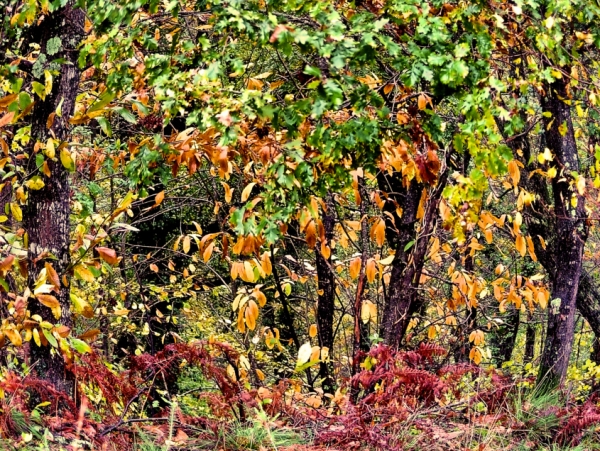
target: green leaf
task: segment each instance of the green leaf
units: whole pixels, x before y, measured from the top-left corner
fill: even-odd
[[[43,100],[45,99],[46,95],[45,90],[45,86],[37,81],[33,81],[32,84],[33,91]]]
[[[79,353],[83,354],[92,352],[91,351],[91,347],[84,341],[76,338],[73,338],[69,341],[71,342],[71,346]]]
[[[116,97],[116,93],[105,90],[102,94],[90,107],[87,112],[88,114],[95,111],[102,109],[103,107],[107,105]]]
[[[103,117],[97,117],[96,119],[101,129],[108,137],[112,137],[112,130],[110,125],[107,119]]]
[[[58,343],[56,339],[51,332],[47,329],[43,328],[42,331],[44,335],[48,341],[52,346],[56,348],[58,347]]]
[[[405,245],[404,249],[404,252],[406,252],[415,244],[415,240],[413,240],[409,242]]]
[[[132,124],[137,124],[137,119],[133,114],[133,113],[126,109],[127,108],[117,107],[112,109],[117,112],[128,122]]]

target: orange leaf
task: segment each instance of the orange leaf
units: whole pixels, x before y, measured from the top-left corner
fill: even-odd
[[[527,250],[526,247],[526,241],[525,239],[522,235],[518,234],[516,240],[515,245],[517,250],[523,258],[525,255]]]
[[[40,302],[42,304],[52,309],[53,309],[60,306],[59,302],[54,296],[45,294],[40,294],[36,295],[36,297]]]
[[[159,205],[163,202],[165,195],[165,194],[164,190],[156,194],[155,201],[155,205]]]
[[[358,276],[360,271],[361,263],[361,257],[357,257],[352,260],[351,260],[349,268],[349,273],[352,279],[356,279]]]
[[[6,114],[1,118],[0,119],[0,127],[2,127],[11,123],[15,113],[14,112],[10,112]]]
[[[115,265],[118,264],[119,260],[114,249],[109,248],[105,247],[96,247],[96,249],[101,258],[106,262],[111,265]]]
[[[307,225],[305,229],[305,230],[307,245],[312,249],[315,247],[317,238],[316,229],[316,225],[315,223],[312,219]]]
[[[368,278],[369,283],[371,283],[375,280],[377,273],[377,266],[375,260],[371,258],[367,261],[366,270],[367,280]]]

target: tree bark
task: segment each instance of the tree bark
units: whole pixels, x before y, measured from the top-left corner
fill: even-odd
[[[525,348],[523,362],[525,364],[530,362],[533,360],[535,353],[535,343],[536,333],[535,328],[532,322],[533,320],[533,315],[528,311],[527,318],[527,322],[525,342]]]
[[[67,273],[70,263],[70,190],[68,173],[57,157],[56,161],[47,159],[51,177],[42,176],[45,185],[41,190],[30,190],[28,202],[23,214],[23,225],[27,233],[29,242],[28,251],[28,284],[32,292],[35,282],[46,263],[51,263],[61,279],[60,287],[55,294],[60,304],[61,312],[59,323],[72,329],[73,323],[70,307],[70,287],[62,282],[62,277]],[[31,141],[29,153],[34,156],[33,146],[37,142],[45,143],[52,134],[59,144],[55,147],[66,146],[69,138],[68,120],[73,114],[80,77],[77,61],[77,47],[82,37],[84,22],[84,12],[74,7],[75,1],[69,1],[66,6],[45,17],[39,28],[39,42],[42,52],[46,53],[46,43],[52,38],[60,38],[61,49],[55,58],[63,58],[68,62],[61,64],[59,75],[55,77],[51,93],[43,100],[38,99],[33,107],[31,119]],[[72,396],[74,391],[74,378],[67,368],[61,351],[49,345],[37,346],[33,343],[30,348],[30,360],[38,376],[54,384],[57,389]],[[28,307],[32,315],[37,314],[54,325],[57,321],[50,309],[34,299],[30,299]],[[32,155],[28,165],[31,173],[35,173],[35,159]],[[55,113],[51,128],[47,127],[48,117]]]
[[[378,176],[379,190],[388,193],[383,210],[391,215],[385,215],[386,227],[386,237],[390,246],[395,250],[395,256],[391,266],[391,276],[383,316],[382,334],[387,344],[394,348],[399,348],[413,314],[419,309],[421,303],[417,288],[418,288],[430,237],[437,223],[438,208],[442,193],[447,181],[448,171],[443,168],[436,185],[429,189],[429,194],[422,221],[416,217],[422,193],[425,187],[413,180],[408,187],[404,187],[401,174],[386,175],[381,172]],[[397,215],[397,207],[402,208],[402,216]],[[421,229],[417,232],[417,225],[420,221]]]
[[[316,265],[319,291],[317,307],[317,322],[319,345],[321,348],[326,347],[329,349],[329,356],[332,357],[334,340],[333,331],[334,310],[335,302],[335,279],[332,265],[331,254],[326,259],[320,249],[315,249]],[[334,213],[335,211],[334,200],[332,196],[328,196],[326,200],[327,210],[323,212],[322,216],[323,232],[323,237],[320,241],[320,245],[329,247],[331,253],[330,245],[334,234],[335,218]],[[320,367],[319,376],[322,380],[322,388],[325,393],[333,393],[335,389],[334,380],[332,376],[331,362],[321,362]]]
[[[587,234],[586,215],[583,196],[579,195],[573,186],[574,182],[571,172],[580,170],[571,116],[570,106],[563,100],[569,97],[565,80],[559,79],[548,86],[542,104],[543,110],[551,113],[551,117],[546,119],[546,144],[554,155],[558,173],[552,180],[554,203],[554,235],[556,239],[554,260],[556,269],[552,275],[552,293],[548,313],[547,335],[542,353],[537,383],[546,389],[551,389],[563,382],[566,375],[573,342],[577,292],[582,269],[582,258]]]

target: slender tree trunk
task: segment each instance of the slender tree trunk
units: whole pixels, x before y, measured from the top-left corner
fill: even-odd
[[[335,212],[334,200],[332,196],[328,196],[326,201],[327,209],[322,215],[323,235],[320,241],[320,249],[315,249],[316,257],[316,265],[319,291],[317,309],[317,321],[319,344],[321,348],[327,347],[329,351],[330,360],[332,355],[334,342],[333,329],[335,298],[335,281],[332,264],[331,253],[332,251],[330,246],[333,238],[335,222],[334,210]],[[333,393],[335,389],[331,363],[325,362],[320,362],[319,378],[323,379],[322,386],[325,393]],[[330,255],[326,259],[322,252],[325,247],[329,248]]]
[[[527,322],[525,342],[525,348],[523,362],[525,364],[530,362],[533,360],[535,353],[535,343],[536,333],[535,328],[533,322],[533,316],[529,311],[527,314]]]
[[[70,308],[69,286],[61,281],[70,266],[70,190],[68,173],[57,157],[57,161],[47,160],[51,177],[42,176],[45,185],[42,189],[30,191],[27,206],[24,211],[23,224],[29,240],[28,253],[29,262],[28,283],[32,292],[36,279],[46,263],[51,263],[61,279],[60,287],[55,294],[60,304],[61,316],[57,321],[50,309],[34,299],[30,299],[28,307],[33,315],[37,314],[52,324],[59,323],[72,329],[73,323]],[[68,144],[69,134],[68,120],[73,114],[80,76],[77,63],[77,48],[82,36],[84,21],[84,11],[74,8],[74,1],[69,1],[66,6],[46,16],[38,28],[40,49],[45,53],[47,42],[53,38],[60,38],[61,50],[53,58],[63,58],[68,62],[61,64],[59,75],[54,79],[52,91],[43,101],[38,98],[32,111],[31,143],[29,151],[33,155],[33,145],[37,142],[45,143],[51,135],[58,141],[57,147]],[[49,345],[39,347],[32,343],[30,350],[30,359],[38,376],[51,382],[60,390],[73,396],[74,380],[67,368],[61,352]],[[35,168],[35,157],[29,160],[29,169]],[[54,114],[52,125],[48,128],[49,117]]]
[[[571,116],[570,106],[563,100],[569,97],[565,81],[561,79],[549,85],[542,103],[544,111],[551,112],[551,117],[546,119],[546,143],[554,155],[558,173],[552,180],[554,203],[555,224],[554,233],[556,239],[554,260],[556,269],[552,275],[552,293],[548,313],[547,334],[541,359],[537,383],[548,389],[554,388],[565,379],[573,342],[577,292],[582,269],[582,260],[584,247],[587,236],[586,215],[584,207],[585,198],[577,193],[571,172],[580,170]]]
[[[353,375],[358,373],[360,366],[359,352],[365,348],[366,337],[364,335],[364,330],[361,317],[364,289],[367,282],[366,271],[366,266],[368,255],[368,248],[369,240],[367,222],[367,197],[364,178],[359,177],[358,182],[358,188],[361,199],[360,205],[361,227],[361,231],[360,244],[362,253],[361,258],[361,262],[357,285],[354,307],[354,335],[352,361],[352,373]],[[356,392],[352,391],[351,397],[356,400]]]

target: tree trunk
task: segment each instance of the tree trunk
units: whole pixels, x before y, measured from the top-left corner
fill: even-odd
[[[555,221],[554,234],[556,241],[554,248],[555,271],[552,275],[552,293],[548,313],[547,334],[542,354],[537,382],[547,389],[551,389],[562,383],[566,375],[573,342],[577,292],[582,269],[582,260],[584,247],[587,236],[586,215],[584,207],[584,198],[573,189],[574,181],[570,171],[579,171],[579,164],[570,108],[563,100],[569,98],[565,81],[560,79],[548,86],[542,104],[544,111],[551,112],[551,117],[546,119],[546,142],[548,147],[554,154],[558,172],[552,181]]]
[[[335,279],[332,265],[331,254],[328,259],[322,254],[321,249],[315,249],[316,265],[319,291],[317,309],[317,321],[319,345],[321,348],[326,347],[329,349],[329,356],[332,357],[334,340],[333,331],[334,310],[335,302]],[[320,243],[321,248],[325,247],[329,247],[329,252],[332,253],[330,245],[333,238],[335,222],[335,217],[334,212],[335,206],[332,196],[328,196],[326,201],[327,207],[327,211],[323,213],[322,217],[323,231],[323,237]],[[325,393],[333,393],[335,389],[334,380],[331,375],[332,371],[331,363],[321,361],[320,366],[319,376],[322,380],[322,387]]]
[[[386,227],[386,237],[390,246],[396,251],[392,266],[392,271],[383,316],[382,334],[387,344],[395,348],[399,348],[408,327],[411,317],[420,307],[418,288],[430,237],[437,223],[438,208],[442,193],[447,181],[448,171],[443,168],[436,186],[429,189],[429,194],[421,224],[421,229],[417,232],[417,213],[423,190],[427,188],[413,180],[408,188],[404,188],[401,174],[395,174],[391,176],[382,173],[378,176],[379,190],[389,193],[383,209],[391,215],[385,215]],[[402,208],[402,217],[398,216],[397,207]]]
[[[525,364],[530,362],[533,360],[535,353],[535,343],[536,333],[535,328],[533,322],[533,316],[529,311],[527,314],[527,322],[525,342],[525,348],[523,362]]]
[[[57,157],[57,161],[47,160],[51,177],[42,176],[45,186],[39,190],[31,190],[23,218],[23,224],[29,239],[28,254],[29,263],[28,274],[28,284],[32,292],[36,280],[46,263],[52,264],[61,279],[60,288],[54,293],[60,304],[61,316],[57,321],[50,309],[34,299],[30,299],[28,307],[32,315],[38,314],[45,320],[53,324],[57,322],[72,329],[73,323],[70,308],[70,288],[61,281],[70,266],[70,190],[68,172]],[[44,54],[48,40],[59,37],[62,49],[53,58],[64,58],[67,62],[60,65],[60,73],[54,80],[52,91],[43,101],[38,98],[32,111],[31,142],[29,152],[34,155],[33,146],[36,142],[45,143],[52,134],[58,142],[57,149],[62,145],[67,146],[69,135],[68,120],[73,114],[80,76],[77,61],[77,47],[81,39],[84,25],[84,11],[74,8],[74,1],[69,1],[66,6],[45,17],[39,28],[39,43]],[[39,347],[32,343],[30,349],[30,360],[38,376],[54,384],[56,388],[72,396],[74,389],[74,379],[68,370],[61,352],[49,345]],[[35,157],[29,160],[30,173],[35,173]],[[48,117],[55,113],[50,129],[47,128]],[[60,108],[59,114],[55,112]]]

